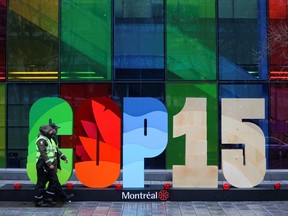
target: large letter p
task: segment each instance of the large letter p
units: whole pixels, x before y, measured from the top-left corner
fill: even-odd
[[[144,158],[149,158],[156,157],[164,151],[167,145],[168,137],[168,116],[166,108],[160,101],[154,98],[124,98],[123,123],[123,187],[128,188],[144,188]]]

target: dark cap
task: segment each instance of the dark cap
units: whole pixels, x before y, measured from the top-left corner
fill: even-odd
[[[47,136],[49,133],[50,131],[50,134],[53,129],[51,126],[47,125],[43,125],[41,126],[40,126],[39,130],[42,135]]]
[[[61,128],[55,124],[55,123],[51,123],[48,125],[54,129],[56,129]]]

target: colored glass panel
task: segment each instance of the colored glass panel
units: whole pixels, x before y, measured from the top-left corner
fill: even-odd
[[[287,9],[288,1],[286,0],[277,1],[275,0],[269,0],[269,17],[268,40],[269,61],[270,71],[270,80],[288,80],[288,69],[287,71],[288,63],[287,65],[288,57],[287,39],[288,27],[288,22],[287,24],[288,16],[288,7]]]
[[[219,25],[219,78],[222,80],[250,80],[267,79],[267,58],[266,51],[267,47],[266,40],[266,1],[248,0],[234,0],[230,1],[224,0],[219,0],[218,3],[219,17],[218,21]]]
[[[119,80],[123,79],[125,80],[132,79],[137,80],[141,79],[160,80],[164,80],[164,11],[163,0],[152,1],[148,0],[135,1],[127,0],[121,1],[114,1],[115,20],[114,29],[114,62],[115,74],[114,79]]]
[[[173,138],[173,117],[179,113],[182,109],[185,104],[186,98],[192,97],[201,98],[207,98],[206,107],[207,117],[207,165],[218,165],[218,123],[218,112],[217,89],[215,84],[190,84],[168,83],[166,87],[166,106],[169,114],[168,123],[169,127],[168,132],[168,145],[166,149],[166,168],[170,168],[174,165],[185,165],[185,136]]]
[[[8,81],[53,81],[58,79],[58,9],[58,0],[9,0],[9,10],[8,15],[9,19],[8,26],[7,52],[8,56]]]
[[[7,13],[6,0],[0,0],[0,82],[3,81],[5,81],[6,69],[6,34],[7,28],[6,30],[7,22]]]
[[[111,37],[112,33],[111,14],[112,7],[111,6],[111,1],[96,0],[94,1],[79,1],[63,0],[61,3],[61,67],[60,65],[61,73],[61,81],[65,81],[78,80],[84,82],[94,80],[111,80],[112,60],[112,45]]]
[[[112,88],[111,84],[104,83],[92,84],[77,84],[61,84],[60,88],[61,93],[60,97],[67,101],[70,105],[73,111],[73,120],[74,118],[73,127],[73,134],[70,136],[60,136],[60,144],[62,148],[74,148],[74,162],[80,162],[87,157],[83,156],[84,151],[77,151],[76,147],[79,149],[81,142],[79,138],[78,127],[82,126],[76,121],[77,117],[78,108],[86,101],[92,98],[98,97],[102,97],[111,98],[112,92]]]
[[[286,0],[268,0],[269,8],[269,19],[287,19],[287,7],[288,1]]]
[[[288,167],[288,120],[287,122],[288,116],[287,110],[288,108],[288,84],[272,84],[270,88],[270,115],[269,119],[270,125],[270,134],[268,142],[267,141],[268,147],[268,167],[271,169],[287,169]]]
[[[0,86],[0,168],[6,168],[6,86],[2,84]]]
[[[26,168],[28,149],[29,119],[29,113],[30,109],[34,102],[43,97],[58,97],[58,84],[48,84],[44,83],[40,84],[36,83],[30,84],[23,83],[19,84],[7,84],[7,92],[9,96],[7,99],[7,147],[8,160],[7,167],[10,168]]]
[[[166,72],[168,80],[216,80],[216,23],[215,0],[194,1],[195,0],[167,0],[166,5]]]

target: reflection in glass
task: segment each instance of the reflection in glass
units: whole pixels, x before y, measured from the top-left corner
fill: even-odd
[[[81,0],[62,0],[61,5],[61,81],[67,81],[78,80],[84,82],[94,80],[111,80],[111,71],[112,67],[111,62],[112,56],[111,37],[112,33],[111,14],[112,9],[110,0],[85,1]]]
[[[98,83],[96,84],[81,83],[77,84],[61,84],[60,88],[61,93],[60,97],[69,103],[73,111],[73,125],[74,127],[72,136],[65,135],[67,136],[61,136],[60,140],[60,144],[62,148],[74,148],[74,162],[82,162],[81,150],[79,154],[79,149],[80,145],[80,141],[78,135],[78,130],[83,127],[77,127],[77,120],[76,122],[77,114],[77,110],[79,106],[87,100],[92,98],[99,97],[111,98],[112,92],[112,85],[109,83]],[[89,115],[89,113],[86,114]]]
[[[267,50],[266,37],[266,1],[246,0],[238,1],[234,0],[230,1],[224,0],[218,0],[219,20],[218,18],[219,28],[218,32],[219,36],[219,78],[222,80],[248,80],[267,79],[267,55],[266,48]]]
[[[269,17],[268,40],[269,61],[270,71],[270,80],[288,80],[288,51],[287,44],[288,24],[287,19],[288,21],[288,7],[287,9],[288,1],[286,0],[269,0]]]
[[[6,108],[6,86],[3,84],[1,84],[0,87],[0,168],[6,168]]]
[[[28,81],[26,80],[35,81],[52,81],[58,79],[58,4],[58,0],[43,0],[39,1],[21,0],[9,0],[8,25],[8,39],[7,43],[8,49],[8,80],[13,81]]]
[[[39,84],[34,83],[32,84],[23,83],[19,84],[7,84],[7,90],[9,97],[7,97],[7,137],[7,150],[8,160],[7,168],[26,168],[27,158],[28,153],[27,148],[28,144],[29,124],[29,113],[30,109],[34,102],[41,98],[46,97],[58,97],[58,85],[45,83]]]
[[[268,142],[269,154],[268,153],[269,159],[269,169],[288,169],[288,115],[287,111],[288,107],[288,84],[271,84],[270,107],[270,117],[269,121],[270,125],[270,134]]]
[[[6,69],[6,33],[7,13],[6,0],[1,0],[0,3],[0,82],[3,81],[5,81]]]
[[[130,79],[139,80],[164,80],[164,19],[163,0],[143,0],[139,1],[131,0],[124,0],[122,1],[114,1],[115,20],[114,31],[114,54],[115,80],[125,79],[126,80]]]
[[[216,25],[215,0],[205,0],[201,1],[185,0],[166,0],[166,53],[167,79],[172,80],[216,80]]]

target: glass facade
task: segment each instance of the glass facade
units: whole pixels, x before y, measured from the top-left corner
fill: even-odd
[[[76,83],[68,84],[69,83],[61,85],[60,93],[60,97],[69,103],[75,115],[80,106],[88,99],[98,97],[102,97],[111,98],[112,92],[112,87],[111,83],[97,83],[93,84],[89,83]],[[80,143],[78,135],[76,116],[73,119],[73,136],[61,136],[60,138],[61,148],[73,148],[75,153],[74,156],[74,161],[77,162],[81,161],[82,153],[80,147]]]
[[[268,36],[269,43],[268,48],[269,52],[270,74],[270,80],[287,80],[288,78],[287,62],[288,56],[288,49],[283,38],[285,37],[288,30],[287,18],[288,14],[288,10],[287,6],[288,2],[287,0],[279,1],[273,0],[269,0],[269,7],[270,9],[268,14],[269,20],[269,26],[268,30],[269,38]]]
[[[49,83],[35,83],[30,84],[18,83],[13,83],[7,85],[7,98],[6,102],[7,112],[7,121],[6,125],[7,133],[7,167],[26,167],[27,154],[28,146],[28,136],[30,127],[29,122],[29,113],[30,109],[35,102],[39,99],[45,97],[59,97],[58,90],[59,88],[57,84]]]
[[[73,1],[65,0],[61,2],[61,18],[60,16],[61,24],[61,46],[60,57],[61,63],[60,67],[61,73],[61,81],[66,82],[73,81],[88,82],[96,80],[111,80],[111,73],[112,67],[111,63],[112,59],[112,25],[111,21],[112,5],[111,1],[85,1],[77,0]]]
[[[150,1],[145,0],[143,1],[124,0],[122,1],[114,1],[114,62],[114,80],[164,80],[165,75],[164,66],[164,0]]]
[[[266,2],[257,0],[242,0],[244,1],[236,0],[218,0],[218,13],[219,17],[218,22],[219,26],[218,27],[218,43],[219,53],[218,57],[219,67],[219,80],[267,80],[267,58],[265,50],[266,38]],[[263,59],[259,59],[260,56]]]
[[[6,43],[7,19],[7,11],[6,0],[0,0],[0,82],[5,81],[6,65]]]
[[[6,126],[6,106],[5,108],[6,102],[6,86],[2,84],[0,84],[0,167],[6,167]]]
[[[183,165],[185,161],[186,134],[173,136],[175,124],[174,117],[181,113],[187,101],[201,98],[205,98],[201,112],[206,114],[206,130],[202,138],[207,142],[207,165],[217,165],[221,170],[221,150],[225,148],[244,148],[242,144],[231,146],[221,144],[221,100],[228,98],[245,99],[262,98],[265,102],[265,119],[242,119],[258,126],[263,132],[266,142],[266,159],[267,169],[288,169],[288,115],[286,111],[288,106],[288,76],[287,63],[288,58],[286,36],[288,32],[287,16],[288,0],[115,0],[0,0],[0,168],[25,168],[27,162],[30,109],[37,100],[46,97],[59,97],[66,101],[73,109],[73,135],[60,135],[60,148],[72,148],[74,152],[74,162],[79,162],[85,159],[85,153],[81,147],[77,130],[77,112],[89,99],[103,97],[112,99],[123,113],[123,97],[155,97],[165,105],[168,113],[168,142],[166,150],[156,157],[145,159],[145,169],[171,169],[173,165]]]
[[[214,0],[195,1],[167,0],[166,3],[166,68],[167,80],[216,80],[216,1]]]
[[[29,0],[12,0],[8,2],[9,8],[8,12],[7,39],[7,79],[10,81],[58,81],[59,61],[58,23],[59,25],[58,16],[58,0],[31,1]]]

